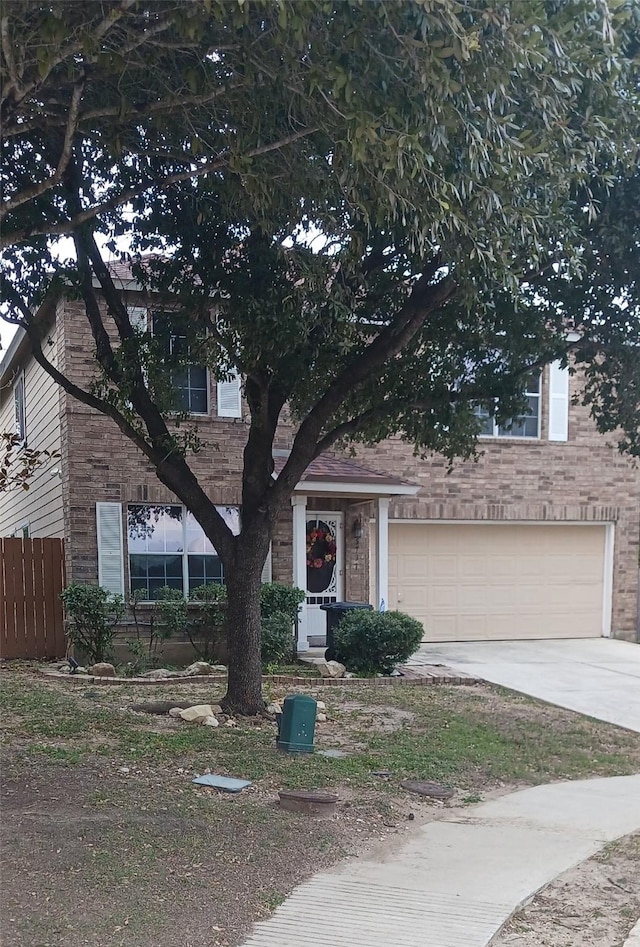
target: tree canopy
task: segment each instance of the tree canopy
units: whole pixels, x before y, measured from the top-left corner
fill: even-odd
[[[185,2],[169,0],[55,0],[47,4],[5,0],[2,17],[3,221],[5,316],[27,329],[36,358],[70,393],[110,416],[155,466],[158,477],[191,509],[220,553],[228,576],[230,612],[240,629],[231,659],[253,674],[252,697],[233,700],[256,709],[257,580],[275,518],[310,461],[331,446],[400,434],[422,451],[469,456],[479,428],[474,406],[485,403],[505,422],[522,408],[527,374],[570,351],[587,369],[587,394],[602,431],[622,426],[622,446],[639,453],[637,263],[638,219],[627,198],[637,187],[639,7],[630,0],[602,3],[585,0],[461,3],[456,0]],[[195,350],[217,379],[239,370],[249,411],[242,492],[242,531],[233,536],[189,467],[190,450],[198,446],[197,428],[186,416],[177,429],[168,368],[179,368]],[[52,369],[41,349],[31,310],[62,280],[84,303],[96,348],[96,383],[85,391]],[[170,354],[163,336],[133,326],[105,259],[129,259],[139,283],[171,299],[171,331],[186,340]],[[273,481],[273,438],[284,411],[294,420],[292,447],[282,473]],[[251,577],[251,615],[237,590],[241,567]],[[99,297],[104,298],[118,338],[106,324]]]

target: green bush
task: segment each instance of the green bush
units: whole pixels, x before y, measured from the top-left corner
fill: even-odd
[[[111,653],[116,624],[122,619],[125,609],[124,602],[121,596],[111,594],[100,586],[71,583],[61,594],[67,618],[67,638],[91,662],[103,662]]]
[[[349,671],[371,674],[389,674],[397,664],[406,661],[419,647],[423,634],[423,627],[418,621],[406,614],[394,611],[380,612],[365,610],[358,610],[346,614],[336,627],[334,634],[334,648],[336,660],[344,664]]]
[[[227,610],[226,611],[227,591],[224,585],[217,583],[211,583],[190,590],[189,605],[197,604],[198,608],[188,609],[188,621],[186,627],[186,633],[198,657],[204,661],[226,660]]]
[[[154,638],[162,640],[172,636],[186,634],[199,658],[210,661],[219,653],[221,640],[227,637],[227,591],[224,585],[212,583],[191,590],[188,601],[177,589],[164,588],[159,591],[155,609],[156,615],[152,620]],[[261,586],[260,603],[262,636],[261,657],[263,666],[282,664],[291,658],[293,650],[293,631],[301,603],[306,595],[302,590],[277,583],[266,583]]]
[[[306,594],[302,590],[277,583],[264,583],[261,588],[260,598],[261,602],[261,622],[262,626],[261,657],[263,667],[283,664],[292,659],[294,649],[293,636],[293,629],[298,616],[300,605],[304,600]]]

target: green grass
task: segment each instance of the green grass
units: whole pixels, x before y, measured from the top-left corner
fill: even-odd
[[[73,766],[91,756],[108,757],[123,764],[202,771],[207,767],[284,788],[308,788],[343,784],[386,792],[397,788],[397,779],[413,777],[444,782],[469,791],[506,782],[532,784],[557,779],[622,774],[638,771],[640,764],[640,736],[506,692],[487,687],[403,687],[331,689],[323,692],[332,725],[324,744],[356,747],[346,759],[330,759],[317,755],[291,756],[275,748],[275,724],[267,719],[261,727],[242,725],[237,729],[221,727],[215,730],[133,713],[126,709],[131,697],[126,688],[102,688],[98,693],[58,683],[5,671],[0,701],[9,738],[20,744],[21,752],[45,757]],[[392,732],[377,732],[366,708],[407,711],[414,716]],[[194,702],[215,701],[211,688],[191,689]],[[379,769],[391,770],[394,780],[385,781],[371,775]],[[161,697],[176,695],[164,685]]]

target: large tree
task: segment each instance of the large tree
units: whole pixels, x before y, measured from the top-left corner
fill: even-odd
[[[615,386],[616,361],[602,358],[612,340],[624,366],[638,338],[637,321],[620,299],[636,300],[620,268],[599,308],[585,303],[589,263],[607,252],[597,215],[631,173],[639,109],[632,76],[639,14],[635,3],[576,0],[460,3],[456,0],[229,1],[57,0],[5,0],[2,18],[4,174],[5,317],[26,328],[36,359],[69,393],[110,417],[152,463],[158,477],[193,513],[223,559],[229,602],[229,681],[226,708],[250,714],[261,708],[259,582],[274,523],[310,461],[331,447],[401,434],[420,451],[469,456],[479,428],[474,406],[487,404],[503,422],[522,409],[526,375],[553,359],[575,356],[594,366],[592,396],[602,429],[624,422],[627,446],[637,443],[637,417]],[[242,529],[233,536],[193,473],[189,453],[199,445],[192,419],[175,417],[170,378],[196,352],[217,379],[239,370],[249,412],[242,478]],[[83,302],[95,344],[96,382],[86,391],[58,373],[44,355],[32,309],[61,278]],[[170,353],[166,337],[133,326],[104,256],[129,258],[140,283],[172,300],[167,332],[187,340]],[[291,453],[274,480],[273,437],[285,411],[293,427]]]

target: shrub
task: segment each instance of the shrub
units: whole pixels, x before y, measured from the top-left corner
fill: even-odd
[[[67,636],[72,644],[80,650],[91,662],[103,662],[111,653],[113,640],[115,633],[115,627],[124,615],[124,602],[121,596],[111,594],[100,586],[71,583],[61,594],[67,618]]]
[[[344,664],[350,671],[371,674],[380,673],[389,674],[397,664],[406,661],[419,647],[423,634],[423,627],[417,620],[403,613],[392,611],[380,613],[375,611],[358,610],[346,614],[341,620],[334,631],[334,647],[336,660]]]
[[[162,658],[163,642],[173,635],[176,623],[173,608],[168,622],[159,621],[158,606],[141,608],[141,604],[149,605],[147,593],[145,589],[137,589],[132,592],[129,602],[129,606],[133,617],[136,635],[135,639],[127,639],[126,644],[133,658],[127,665],[126,673],[136,675],[159,665]],[[163,591],[171,592],[173,590],[167,589]]]
[[[277,583],[264,583],[261,588],[261,623],[262,627],[261,658],[263,667],[283,664],[292,658],[294,649],[293,636],[293,629],[298,616],[300,605],[304,600],[306,594],[302,590]]]
[[[157,622],[158,626],[156,633],[166,640],[176,634],[185,634],[188,618],[188,609],[187,602],[180,590],[167,587],[158,590],[158,597],[156,602]]]
[[[198,604],[198,608],[188,610],[188,621],[186,625],[186,633],[198,657],[203,660],[209,661],[223,657],[226,661],[226,620],[227,616],[226,609],[227,594],[225,585],[212,583],[191,590],[189,596],[189,604]]]

